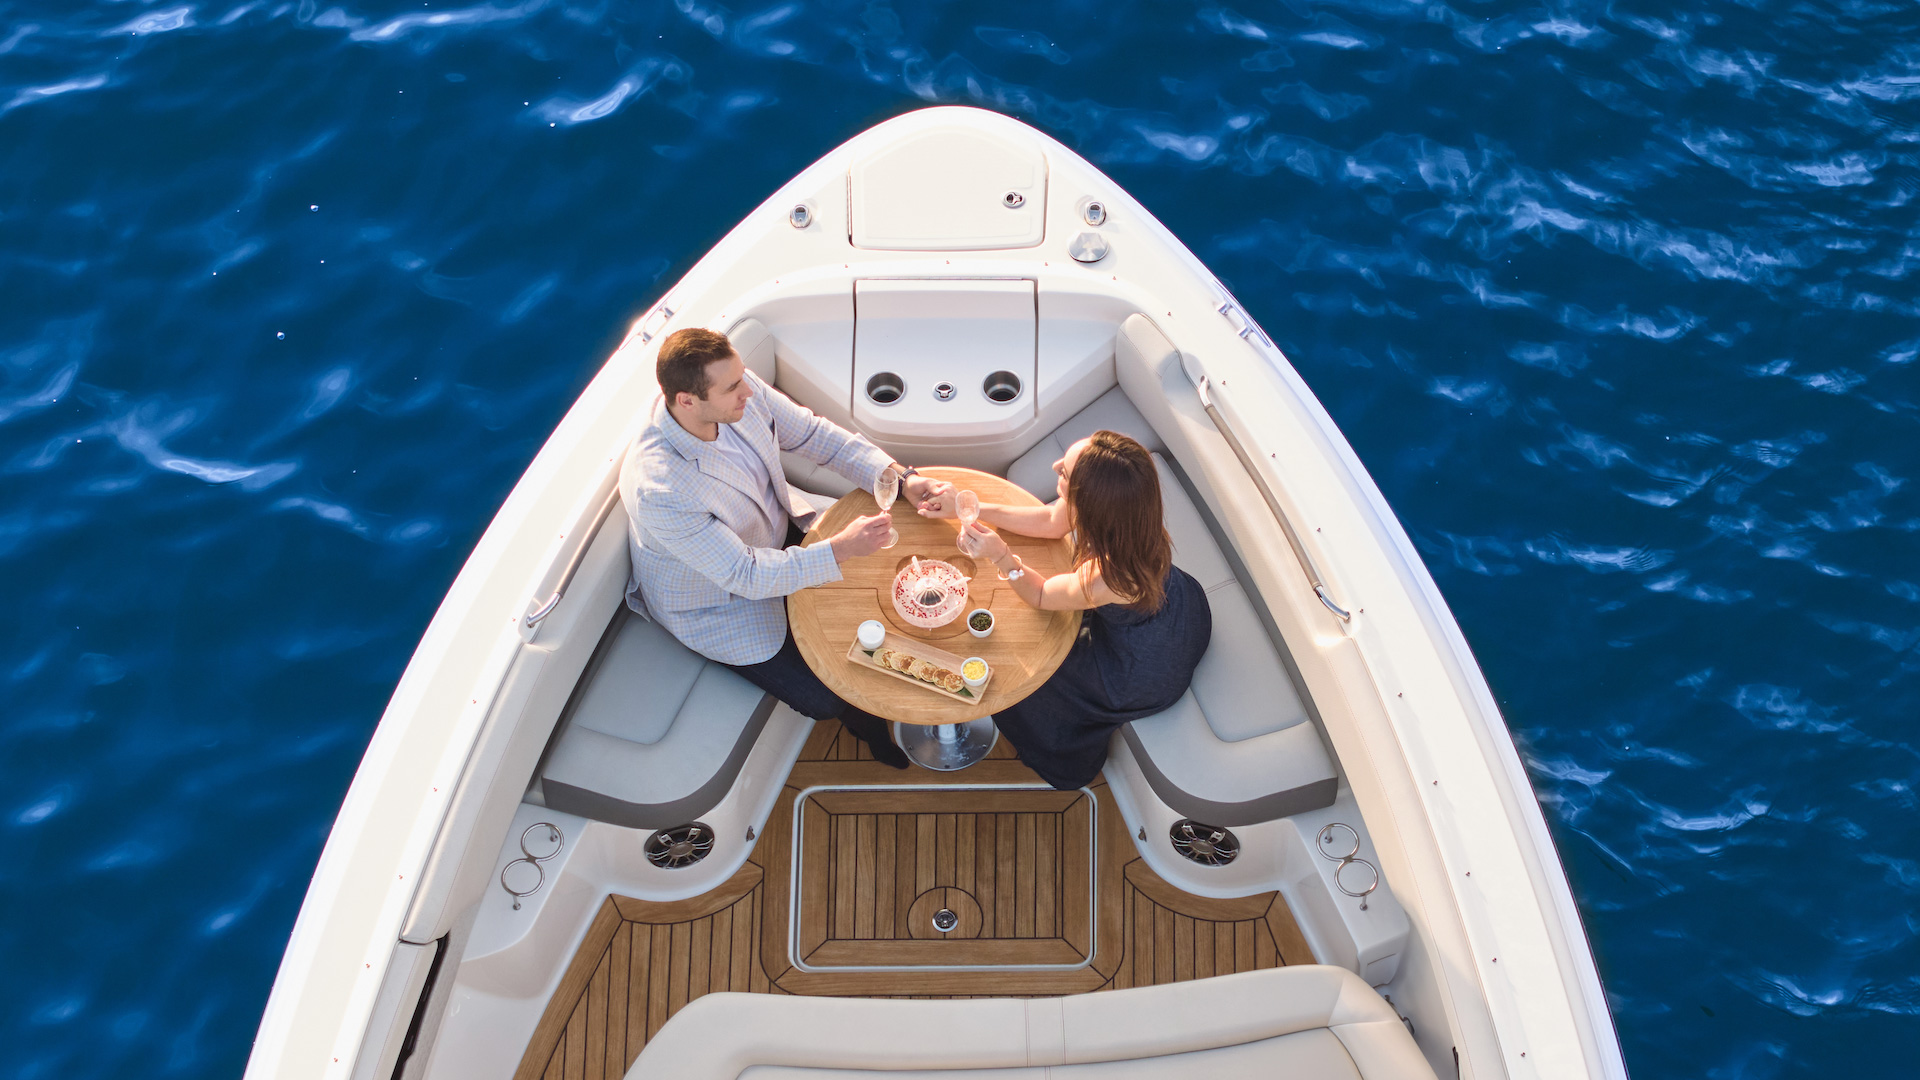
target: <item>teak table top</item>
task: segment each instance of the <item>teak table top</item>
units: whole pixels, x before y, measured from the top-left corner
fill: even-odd
[[[842,580],[790,594],[787,612],[798,648],[812,670],[843,700],[881,718],[919,725],[951,724],[977,719],[1026,698],[1057,669],[1074,642],[1082,618],[1079,611],[1043,611],[1029,607],[984,559],[977,563],[957,550],[958,521],[923,519],[903,493],[890,512],[900,540],[893,548],[842,564]],[[979,656],[993,668],[992,678],[980,702],[959,701],[874,670],[856,666],[846,658],[860,621],[879,618],[894,633],[964,657]],[[953,622],[929,632],[900,620],[891,602],[892,580],[913,556],[945,560],[972,577],[966,608]],[[928,467],[920,472],[976,492],[984,504],[1041,505],[1033,496],[1006,479],[962,467]],[[1050,576],[1071,569],[1071,546],[1068,541],[1039,539],[1002,531],[1002,535],[1031,571]],[[877,511],[870,492],[854,492],[842,498],[820,516],[802,543],[813,544],[833,534],[855,518]],[[996,621],[991,636],[975,639],[967,630],[965,612],[982,607],[992,610]]]

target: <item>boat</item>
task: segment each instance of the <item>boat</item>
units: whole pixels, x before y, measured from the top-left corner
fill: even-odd
[[[320,857],[258,1029],[246,1075],[256,1078],[706,1077],[1252,1075],[1624,1078],[1622,1055],[1576,904],[1513,741],[1455,620],[1387,502],[1308,386],[1246,309],[1148,209],[1059,141],[988,110],[939,106],[884,121],[829,153],[768,198],[644,313],[547,440],[457,575],[392,695]],[[870,438],[903,462],[980,469],[1051,498],[1050,464],[1070,441],[1104,427],[1135,436],[1156,454],[1177,561],[1207,588],[1216,630],[1192,689],[1173,709],[1122,729],[1100,780],[1075,793],[1047,789],[1003,745],[960,772],[885,769],[834,723],[809,721],[684,647],[623,602],[630,569],[618,469],[658,394],[653,360],[667,333],[695,325],[725,331],[750,369],[801,404]],[[796,458],[785,463],[793,486],[832,500],[852,485]]]

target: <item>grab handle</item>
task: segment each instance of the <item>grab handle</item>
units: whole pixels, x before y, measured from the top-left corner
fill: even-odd
[[[619,492],[617,486],[596,513],[565,569],[553,593],[536,608],[525,616],[525,625],[529,628],[535,627],[553,611],[563,598],[600,529],[619,501]]]
[[[1204,409],[1255,484],[1279,525],[1305,573],[1316,596],[1327,609],[1343,622],[1351,622],[1352,614],[1333,600],[1327,585],[1315,562],[1304,546],[1274,493],[1239,439],[1226,422],[1214,402],[1208,377],[1199,367],[1197,360],[1189,354],[1181,353],[1182,370],[1195,387]]]

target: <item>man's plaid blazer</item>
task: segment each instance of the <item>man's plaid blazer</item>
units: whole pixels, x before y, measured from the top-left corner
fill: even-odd
[[[828,544],[783,548],[788,520],[769,521],[751,479],[711,445],[691,435],[668,413],[664,397],[655,399],[651,421],[630,449],[619,475],[620,494],[628,515],[632,576],[627,599],[633,609],[655,620],[690,648],[717,662],[739,666],[768,660],[780,649],[787,631],[785,595],[842,577]],[[749,371],[746,376],[754,390],[741,420],[733,426],[765,463],[779,502],[805,527],[814,509],[787,484],[779,456],[783,450],[838,473],[868,489],[891,458],[872,443],[797,404]]]

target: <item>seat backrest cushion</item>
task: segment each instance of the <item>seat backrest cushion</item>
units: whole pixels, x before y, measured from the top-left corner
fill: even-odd
[[[1200,512],[1176,474],[1161,455],[1154,453],[1153,458],[1161,486],[1164,522],[1174,547],[1174,563],[1196,579],[1209,592],[1236,580],[1231,567]]]
[[[1308,722],[1308,713],[1283,661],[1240,583],[1233,582],[1211,591],[1208,597],[1213,619],[1212,639],[1195,672],[1191,687],[1212,731],[1224,742],[1237,743]]]
[[[791,452],[783,451],[781,455],[782,467],[789,485],[804,492],[828,495],[836,499],[856,491],[857,484],[836,472],[807,460]]]
[[[1210,727],[1223,742],[1238,742],[1306,722],[1308,715],[1279,651],[1184,483],[1163,458],[1154,455],[1161,482],[1165,521],[1174,546],[1175,564],[1196,578],[1207,592],[1214,622],[1211,643],[1197,670],[1191,687]]]
[[[1141,442],[1148,450],[1157,452],[1164,449],[1161,439],[1123,392],[1117,387],[1104,394],[1058,427],[1012,464],[1007,471],[1008,478],[1046,503],[1057,498],[1056,479],[1051,467],[1072,443],[1101,429],[1117,431]]]

